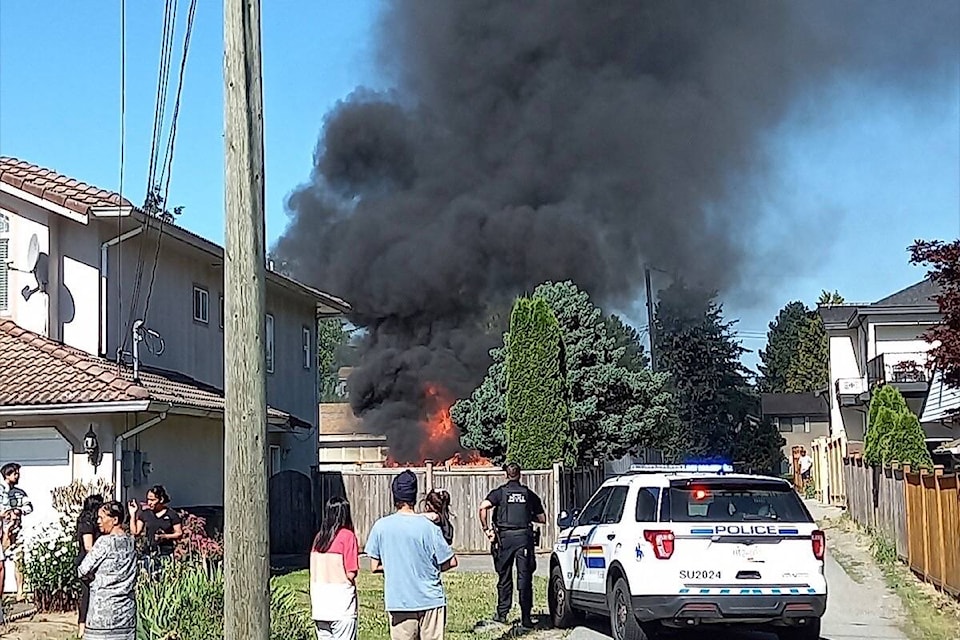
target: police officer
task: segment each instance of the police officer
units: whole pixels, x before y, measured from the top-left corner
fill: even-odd
[[[546,523],[546,517],[541,498],[520,482],[521,470],[517,463],[509,463],[504,468],[508,482],[493,490],[481,504],[479,510],[480,523],[493,547],[494,564],[498,577],[498,602],[495,620],[505,624],[512,602],[512,565],[517,563],[517,584],[523,627],[533,628],[531,616],[533,601],[532,577],[536,568],[534,523]],[[494,510],[494,529],[490,525],[488,519],[490,509]]]

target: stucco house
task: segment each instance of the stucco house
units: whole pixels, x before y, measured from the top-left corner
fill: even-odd
[[[765,393],[761,395],[761,406],[763,417],[771,419],[785,441],[782,451],[784,456],[784,472],[789,471],[794,446],[804,447],[810,453],[811,445],[814,440],[829,435],[830,429],[830,412],[829,397],[825,390],[821,393]]]
[[[177,508],[215,508],[223,505],[223,248],[164,219],[145,213],[118,195],[14,158],[0,156],[0,461],[23,463],[21,486],[32,496],[37,512],[24,522],[32,528],[54,517],[48,490],[76,479],[102,478],[115,483],[117,498],[142,497],[150,484],[165,484]],[[318,462],[317,421],[316,319],[339,316],[350,308],[344,301],[267,269],[265,326],[270,473],[294,469],[308,474]]]
[[[824,323],[829,338],[830,396],[830,437],[843,435],[851,442],[862,442],[866,431],[870,397],[873,390],[881,385],[890,384],[899,390],[912,410],[920,417],[929,445],[952,439],[949,426],[921,418],[935,374],[928,353],[933,346],[923,336],[942,319],[935,298],[939,288],[927,279],[872,303],[822,306],[817,309]]]

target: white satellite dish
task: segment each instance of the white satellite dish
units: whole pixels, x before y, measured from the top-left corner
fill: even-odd
[[[28,247],[28,251],[27,262],[30,266],[30,271],[34,271],[36,269],[39,258],[40,252],[39,240],[37,235],[33,234],[30,239]]]

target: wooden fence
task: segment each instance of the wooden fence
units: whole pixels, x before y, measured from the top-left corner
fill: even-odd
[[[857,523],[881,533],[895,544],[898,557],[907,564],[916,575],[954,596],[960,596],[960,497],[957,474],[945,474],[939,465],[932,471],[925,469],[915,471],[909,466],[900,467],[895,465],[881,469],[867,465],[860,456],[852,456],[844,460],[844,473],[847,491],[848,513]]]
[[[334,471],[318,471],[313,475],[311,495],[308,500],[300,490],[305,476],[296,472],[284,472],[271,478],[271,551],[275,554],[298,554],[309,548],[310,540],[303,526],[292,524],[308,522],[315,531],[324,505],[331,496],[344,496],[351,502],[353,520],[359,540],[363,546],[374,521],[394,511],[391,489],[391,482],[401,469],[356,467]],[[475,516],[479,505],[490,491],[505,481],[502,469],[494,467],[453,466],[439,468],[429,464],[425,467],[409,469],[418,476],[419,501],[433,488],[446,490],[450,494],[455,532],[454,546],[459,553],[480,553],[489,551],[489,543],[479,527]],[[557,535],[556,518],[559,513],[581,507],[603,481],[603,467],[591,467],[583,469],[564,469],[559,464],[550,469],[524,472],[522,481],[542,498],[547,515],[547,525],[543,527],[539,551],[545,551],[552,547]],[[296,497],[280,497],[288,492]]]
[[[849,443],[843,435],[833,438],[822,437],[815,440],[811,443],[810,454],[814,462],[812,473],[816,497],[821,503],[845,507],[847,502],[845,486],[844,460],[852,450],[859,450],[859,443]]]

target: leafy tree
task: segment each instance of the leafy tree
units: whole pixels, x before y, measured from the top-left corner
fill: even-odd
[[[671,385],[675,392],[679,408],[680,427],[672,441],[669,453],[674,458],[733,458],[751,468],[775,468],[772,459],[778,460],[783,441],[768,420],[755,425],[751,416],[757,409],[757,397],[748,386],[745,376],[747,372],[739,360],[745,350],[735,338],[733,328],[736,323],[723,321],[722,309],[715,301],[715,293],[687,287],[680,282],[660,292],[656,316],[656,351],[659,365],[671,375]]]
[[[625,350],[609,332],[603,314],[590,300],[588,295],[569,281],[539,285],[532,296],[546,301],[559,322],[564,342],[564,366],[570,403],[570,419],[578,462],[614,459],[643,447],[656,447],[668,440],[676,427],[675,405],[667,385],[667,376],[644,369],[633,371],[621,364]],[[498,462],[506,455],[506,435],[504,429],[507,411],[504,397],[507,389],[505,365],[510,336],[509,332],[504,335],[504,347],[491,350],[493,363],[485,379],[470,397],[459,401],[453,406],[452,417],[461,430],[463,446],[477,449]]]
[[[617,314],[610,314],[605,320],[607,331],[613,337],[616,348],[623,348],[623,354],[617,363],[629,371],[637,372],[646,369],[649,365],[649,359],[646,352],[641,335],[635,328],[627,324]]]
[[[770,393],[782,393],[787,391],[789,370],[799,348],[802,329],[808,322],[809,311],[801,301],[795,301],[787,304],[778,314],[777,318],[769,324],[766,348],[759,352],[761,363],[758,367],[761,373],[760,386],[762,391]]]
[[[865,435],[864,458],[871,465],[884,465],[895,461],[906,464],[931,467],[932,461],[921,426],[917,417],[909,408],[899,390],[890,385],[884,385],[875,391],[871,399],[868,416],[868,427]]]
[[[787,368],[785,391],[794,393],[813,392],[829,388],[829,362],[828,337],[821,317],[813,311],[807,318],[800,328],[796,350]]]
[[[818,302],[818,306],[843,305],[845,301],[842,295],[837,291],[830,292],[826,290],[822,290]]]
[[[912,264],[928,266],[929,270],[929,277],[941,289],[936,299],[942,318],[941,322],[930,331],[926,337],[936,346],[929,353],[935,367],[939,370],[946,384],[953,387],[960,387],[960,240],[947,243],[940,241],[917,241],[910,247]]]
[[[787,443],[769,417],[762,420],[755,420],[749,419],[744,422],[736,436],[734,445],[733,460],[742,464],[744,472],[768,475],[780,475],[781,465],[784,458],[782,447]]]
[[[511,317],[510,330],[511,339],[507,352],[507,459],[518,463],[525,469],[548,469],[556,461],[561,460],[571,465],[575,463],[576,453],[570,438],[569,409],[563,369],[563,346],[560,327],[555,316],[545,301],[539,298],[520,298],[516,303]]]
[[[346,330],[345,322],[339,318],[319,319],[317,327],[317,359],[319,394],[322,402],[342,402],[347,399],[336,391],[339,384],[338,372],[341,366],[346,366],[343,361],[343,356],[348,349],[349,334]]]

